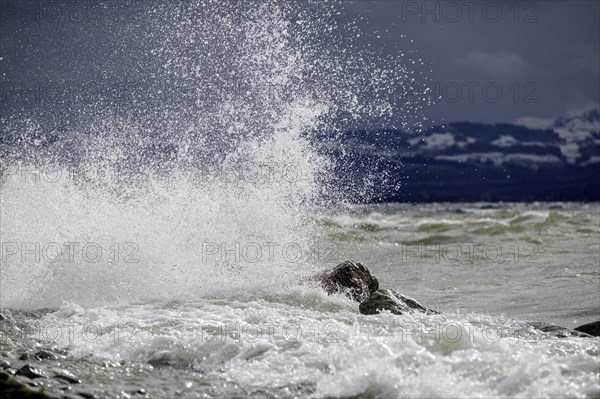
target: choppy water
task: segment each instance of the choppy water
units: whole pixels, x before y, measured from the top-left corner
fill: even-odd
[[[380,58],[375,31],[365,43],[363,31],[336,23],[341,3],[266,2],[247,7],[216,1],[192,1],[149,8],[147,28],[114,26],[103,30],[114,54],[138,54],[115,63],[139,74],[152,102],[137,94],[118,104],[104,97],[2,116],[0,210],[2,255],[0,289],[3,358],[20,367],[19,355],[49,348],[61,358],[26,361],[47,370],[68,369],[84,383],[72,386],[50,379],[35,380],[52,391],[87,392],[102,397],[123,397],[142,387],[149,397],[247,396],[286,397],[600,397],[599,339],[559,338],[529,328],[528,321],[553,322],[568,327],[599,319],[599,223],[598,204],[467,204],[350,206],[351,200],[367,198],[378,189],[367,179],[359,186],[342,185],[333,172],[337,160],[328,149],[344,154],[338,133],[361,125],[419,129],[424,109],[402,97],[413,78],[411,53],[399,48],[398,57]],[[363,262],[379,279],[383,288],[392,287],[443,313],[433,316],[359,315],[358,304],[342,296],[330,296],[305,282],[311,275],[347,259]],[[178,88],[165,98],[164,87]],[[106,70],[109,79],[120,71]]]
[[[353,257],[352,252],[364,254],[364,262],[373,265],[384,284],[406,291],[413,289],[429,302],[448,310],[457,309],[497,315],[505,314],[524,319],[556,323],[569,328],[598,317],[600,271],[599,214],[598,204],[549,203],[520,204],[506,203],[502,204],[442,204],[420,205],[393,204],[356,208],[357,214],[352,216],[345,214],[327,219],[332,236],[345,241],[342,257]],[[460,299],[457,303],[456,291],[460,292]]]
[[[397,204],[358,207],[313,216],[319,236],[329,245],[321,245],[316,269],[334,266],[338,259],[362,260],[379,279],[383,288],[394,288],[444,313],[435,316],[382,314],[374,316],[359,315],[358,304],[342,296],[328,296],[321,290],[298,281],[297,269],[306,269],[304,263],[281,262],[289,272],[284,279],[265,277],[259,290],[255,282],[231,293],[252,271],[230,261],[227,275],[220,275],[216,293],[188,293],[185,299],[163,299],[164,295],[117,303],[98,297],[96,303],[77,303],[77,281],[86,276],[72,276],[73,289],[59,293],[66,301],[30,312],[12,310],[12,323],[3,322],[5,338],[1,349],[13,357],[41,346],[66,355],[61,364],[85,381],[76,389],[112,397],[142,386],[150,397],[245,396],[394,397],[598,397],[600,343],[599,339],[561,338],[532,329],[526,321],[550,322],[569,327],[600,319],[600,272],[598,268],[599,217],[597,204],[440,204],[412,206]],[[252,266],[272,268],[267,257]],[[38,293],[41,306],[50,287]],[[112,292],[109,286],[97,285],[96,290]],[[241,250],[239,255],[241,262],[248,255]],[[13,289],[3,284],[3,294]]]

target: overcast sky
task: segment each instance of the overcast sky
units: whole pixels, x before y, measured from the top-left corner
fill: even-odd
[[[426,72],[439,99],[438,104],[426,107],[425,112],[433,121],[439,123],[463,120],[490,122],[511,122],[524,117],[550,118],[598,106],[600,94],[600,1],[452,1],[381,1],[345,1],[340,3],[339,23],[343,25],[354,19],[365,33],[378,32],[382,38],[371,43],[389,54],[405,52],[422,59],[424,66],[414,65]],[[83,69],[89,74],[102,73],[111,66],[111,57],[125,59],[126,55],[113,54],[120,48],[111,45],[110,33],[90,23],[87,27],[27,22],[17,23],[11,14],[15,3],[38,4],[35,0],[18,2],[1,0],[0,49],[2,82],[26,81],[32,82],[39,78],[46,79],[51,76],[73,77]],[[135,32],[135,25],[131,25],[128,32]],[[374,40],[368,33],[363,40]]]
[[[436,121],[466,120],[492,122],[509,122],[524,117],[549,118],[598,106],[600,95],[600,1],[496,1],[418,2],[402,1],[346,2],[345,9],[350,18],[366,16],[361,22],[365,30],[389,30],[388,42],[389,52],[396,45],[403,49],[409,46],[417,51],[425,63],[431,65],[430,75],[442,98],[437,105],[428,108],[427,113]]]

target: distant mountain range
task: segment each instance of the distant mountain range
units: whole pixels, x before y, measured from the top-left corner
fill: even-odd
[[[515,124],[486,124],[466,122],[457,122],[430,128],[415,135],[393,130],[363,131],[348,132],[344,137],[343,151],[338,152],[340,162],[337,170],[338,178],[349,186],[371,187],[371,197],[356,193],[358,201],[529,201],[600,200],[600,110],[591,110],[579,115],[560,118],[541,124],[539,120],[523,119]]]
[[[596,109],[578,115],[545,121],[526,117],[517,123],[486,124],[467,122],[456,122],[430,128],[417,134],[394,130],[350,131],[337,138],[325,133],[315,137],[317,148],[335,159],[335,178],[331,183],[343,190],[353,202],[381,202],[480,201],[600,201],[600,111]],[[28,150],[51,154],[56,150],[65,159],[76,164],[79,154],[73,145],[88,136],[81,132],[79,137],[72,137],[68,131],[53,131],[50,124],[46,128],[50,133],[41,130],[28,133],[26,143],[18,129],[13,132],[8,128],[0,137],[0,158],[7,159],[11,156],[25,152],[21,147],[26,144],[31,146]],[[172,164],[177,156],[177,147],[167,142],[149,140],[146,151],[139,151],[139,158],[125,160],[124,166],[149,158],[158,164]]]

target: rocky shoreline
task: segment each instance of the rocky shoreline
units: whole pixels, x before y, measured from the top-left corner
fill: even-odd
[[[67,369],[74,364],[69,357],[68,352],[54,347],[46,346],[36,342],[13,342],[11,337],[27,336],[28,326],[14,317],[10,310],[5,310],[0,315],[0,325],[4,340],[0,354],[0,399],[17,398],[48,399],[62,398],[67,399],[94,399],[99,397],[89,392],[83,384],[83,380]],[[137,389],[125,393],[131,397],[147,397],[144,389]]]
[[[61,367],[61,361],[65,356],[60,356],[48,351],[40,351],[48,354],[52,354],[55,358],[40,358],[39,353],[33,354],[23,354],[17,360],[8,359],[9,355],[4,352],[0,361],[0,399],[17,398],[50,399],[62,398],[67,399],[95,399],[100,397],[83,389],[79,385],[83,381],[67,370]],[[122,393],[122,397],[137,398],[144,398],[148,396],[144,388],[136,388]]]
[[[398,315],[409,313],[440,314],[435,310],[425,307],[415,300],[405,296],[392,289],[379,290],[379,282],[362,263],[350,261],[345,261],[331,270],[321,273],[313,278],[329,295],[336,294],[342,294],[359,303],[359,313],[367,315],[374,315],[386,310]],[[550,324],[533,322],[528,324],[539,331],[553,333],[555,337],[563,338],[571,336],[584,337],[595,337],[600,336],[600,320],[571,329]]]
[[[15,350],[16,354],[10,354],[5,351],[0,351],[0,399],[21,397],[47,399],[51,398],[88,399],[97,398],[97,395],[87,392],[81,379],[67,369],[69,360],[68,353],[53,347],[45,347],[33,342],[29,344],[36,350],[29,350],[27,344],[18,349],[13,348],[9,337],[23,334],[27,327],[14,320],[11,311],[7,310],[0,315],[1,328],[6,340],[2,346],[4,350]],[[360,262],[346,261],[331,269],[314,276],[309,280],[309,284],[322,288],[328,295],[341,294],[358,303],[358,311],[365,315],[375,315],[387,310],[395,315],[418,313],[428,315],[440,314],[436,310],[428,308],[415,300],[392,289],[380,289],[378,279]],[[571,329],[544,323],[528,323],[533,329],[551,334],[558,338],[573,337],[591,338],[600,336],[600,320]],[[132,388],[123,393],[124,397],[137,398],[149,397],[144,388]]]
[[[2,351],[0,363],[0,398],[15,398],[19,397],[32,398],[76,398],[93,399],[97,396],[76,389],[77,384],[81,384],[82,381],[69,371],[61,367],[60,359],[66,356],[46,350],[39,350],[35,354],[25,353],[13,361],[8,353]]]

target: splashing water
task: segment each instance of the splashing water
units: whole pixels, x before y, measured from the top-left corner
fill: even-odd
[[[339,175],[353,173],[344,162],[366,169],[342,141],[343,132],[360,127],[418,129],[423,119],[419,101],[412,101],[413,61],[402,56],[384,56],[362,40],[369,35],[342,13],[345,3],[188,0],[161,5],[143,1],[144,13],[128,25],[105,20],[100,30],[106,45],[73,25],[52,27],[100,49],[90,68],[101,68],[89,90],[57,92],[34,109],[13,109],[2,116],[0,204],[1,240],[0,300],[3,314],[0,351],[15,359],[36,347],[64,354],[59,360],[44,359],[41,368],[65,367],[84,381],[75,388],[102,397],[122,397],[142,385],[150,397],[310,397],[598,397],[598,339],[559,338],[534,330],[524,321],[501,315],[508,310],[519,317],[564,322],[572,327],[597,315],[597,298],[590,296],[597,284],[597,209],[575,207],[547,214],[536,209],[494,209],[466,205],[458,212],[433,205],[414,211],[390,203],[361,210],[345,204],[371,196],[376,179],[353,185]],[[347,258],[365,261],[384,286],[404,291],[443,313],[436,315],[360,315],[356,302],[297,281]],[[421,258],[400,262],[399,249],[417,243],[442,246],[450,238],[497,241],[507,255],[517,239],[527,246],[546,245],[534,267],[503,257],[498,263],[479,255],[467,263],[447,261],[428,263]],[[454,305],[471,312],[483,310],[491,315],[451,313]],[[44,378],[48,392],[65,384]],[[88,73],[84,66],[72,69],[75,77]],[[572,304],[557,310],[557,297]]]
[[[64,94],[56,104],[47,104],[33,111],[18,111],[2,119],[3,130],[9,132],[1,153],[6,165],[1,190],[3,260],[1,303],[12,308],[56,307],[64,300],[87,305],[119,301],[241,295],[291,283],[323,267],[316,254],[321,239],[309,214],[324,205],[346,202],[346,192],[368,194],[366,187],[341,187],[335,184],[332,156],[316,146],[315,134],[324,132],[333,144],[341,131],[369,121],[403,128],[418,127],[420,108],[403,99],[403,84],[411,75],[398,58],[384,58],[350,38],[360,36],[356,27],[344,28],[336,22],[337,6],[332,3],[294,2],[224,3],[216,1],[198,1],[152,6],[145,16],[153,24],[116,29],[111,42],[115,54],[133,52],[97,77],[104,90],[81,97]],[[125,69],[136,79],[132,84],[119,77]]]

